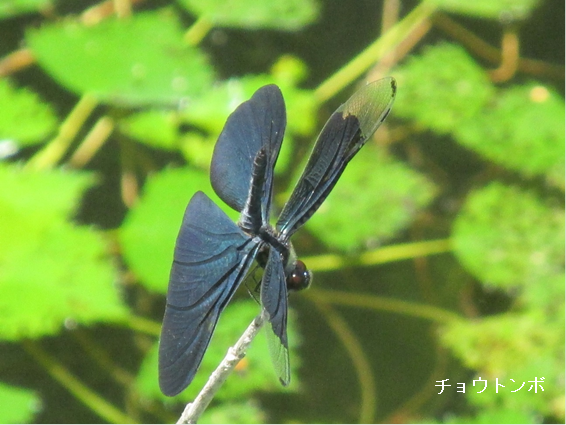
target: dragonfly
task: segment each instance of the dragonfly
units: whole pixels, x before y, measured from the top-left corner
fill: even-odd
[[[304,263],[297,257],[290,238],[317,210],[329,194],[350,161],[388,116],[395,98],[396,82],[391,76],[367,84],[356,92],[330,116],[319,135],[303,172],[273,227],[270,223],[273,195],[274,168],[278,157],[286,126],[286,111],[282,93],[276,85],[267,85],[258,89],[250,99],[240,104],[228,118],[214,148],[210,170],[211,186],[221,200],[241,214],[236,224],[203,192],[197,191],[188,203],[176,242],[159,345],[159,382],[161,390],[166,396],[175,396],[190,385],[198,369],[220,316],[256,262],[263,269],[258,298],[270,328],[269,349],[280,382],[285,386],[291,382],[287,332],[288,292],[309,287],[311,275]]]

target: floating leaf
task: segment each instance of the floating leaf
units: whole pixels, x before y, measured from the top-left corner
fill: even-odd
[[[182,99],[199,94],[210,86],[213,72],[200,51],[183,43],[183,34],[174,15],[162,11],[136,14],[128,19],[109,18],[94,26],[83,26],[75,21],[64,21],[27,32],[26,39],[40,65],[61,84],[80,95],[87,93],[93,94],[103,102],[132,105],[163,104],[175,105]]]
[[[555,344],[556,333],[543,324],[545,319],[536,314],[514,314],[509,313],[474,321],[461,321],[453,322],[446,326],[442,332],[442,339],[444,343],[451,347],[464,362],[467,367],[484,372],[490,376],[503,378],[520,369],[534,358],[545,355]],[[544,375],[545,371],[541,370],[540,373]]]
[[[245,79],[233,79],[220,83],[216,84],[209,90],[197,99],[192,102],[187,103],[180,116],[188,123],[217,136],[219,135],[225,123],[228,116],[243,102],[249,99],[255,90],[265,84],[270,83],[269,78],[265,76],[254,84],[248,84]]]
[[[544,280],[563,273],[564,265],[564,210],[557,208],[551,208],[540,201],[531,193],[497,183],[493,183],[488,186],[472,193],[469,197],[454,225],[453,240],[455,253],[466,268],[486,284],[507,288],[524,285],[540,285]]]
[[[456,140],[490,159],[507,167],[530,176],[538,174],[546,175],[554,183],[563,187],[564,183],[565,157],[564,121],[565,110],[563,99],[556,93],[541,85],[530,84],[523,86],[518,86],[503,90],[499,96],[474,119],[454,129]]]
[[[179,142],[181,151],[187,162],[204,170],[208,170],[210,166],[212,156],[217,137],[218,136],[204,136],[201,132],[191,131],[182,135]]]
[[[184,212],[189,201],[197,190],[202,190],[234,217],[238,216],[220,201],[210,186],[208,174],[199,170],[188,168],[182,169],[168,169],[150,177],[145,184],[143,195],[135,206],[130,210],[120,231],[120,239],[125,259],[130,267],[147,287],[153,291],[162,293],[166,292],[173,255],[174,246],[181,224]]]
[[[473,1],[461,0],[434,0],[433,2],[436,6],[445,11],[464,15],[475,16],[483,18],[509,21],[514,20],[523,20],[528,18],[534,9],[540,2],[539,0],[477,0]]]
[[[314,21],[318,14],[318,4],[313,0],[276,0],[264,1],[242,0],[211,0],[207,1],[191,0],[179,0],[180,4],[192,13],[211,22],[216,26],[255,29],[266,28],[289,30],[297,30]]]
[[[556,399],[564,400],[564,214],[563,208],[552,207],[541,201],[532,193],[498,183],[493,183],[470,194],[454,225],[453,242],[455,253],[462,263],[476,276],[486,284],[500,287],[504,289],[521,288],[513,312],[475,320],[449,323],[442,330],[442,341],[470,368],[474,368],[493,381],[491,391],[481,394],[471,391],[468,398],[481,412],[498,409],[492,416],[508,410],[514,410],[525,415],[545,414],[563,417],[563,408],[557,408]],[[529,381],[536,377],[545,379],[545,391],[535,395],[529,391]],[[505,386],[493,391],[495,377]],[[491,416],[487,414],[478,416],[477,422]],[[527,387],[517,392],[520,388],[524,381]],[[529,309],[521,313],[520,307]]]
[[[403,164],[387,157],[384,152],[372,146],[366,146],[360,154],[349,164],[336,186],[321,207],[307,223],[308,229],[324,242],[330,246],[344,250],[360,249],[365,244],[375,244],[381,240],[391,237],[397,232],[407,226],[419,210],[423,208],[433,199],[434,187],[428,180]]]
[[[39,409],[40,405],[40,401],[37,395],[32,391],[20,388],[10,386],[0,383],[0,423],[8,424],[9,423],[32,423],[34,415]]]
[[[527,285],[518,296],[519,304],[523,306],[532,306],[536,308],[542,308],[546,310],[548,315],[555,314],[561,314],[564,319],[564,312],[565,286],[566,277],[564,271],[549,276],[543,277],[538,281],[536,285]]]
[[[49,105],[45,103],[34,93],[27,89],[16,89],[5,79],[0,79],[0,140],[12,140],[18,146],[30,145],[43,142],[45,138],[51,134],[55,129],[57,125],[57,119],[53,111]]]
[[[288,87],[295,87],[304,82],[308,76],[309,70],[307,64],[297,57],[292,55],[282,55],[271,68],[271,73],[275,81],[276,81],[283,86]]]
[[[135,113],[125,118],[120,120],[119,125],[120,131],[139,142],[156,148],[172,150],[177,148],[178,137],[177,124],[178,119],[175,113],[165,111],[152,110]]]
[[[316,121],[316,102],[311,92],[297,89],[284,80],[280,82],[268,75],[251,75],[238,79],[231,79],[221,83],[215,84],[213,88],[194,101],[187,104],[181,115],[186,122],[207,131],[216,137],[220,134],[228,116],[242,103],[250,98],[256,90],[265,85],[276,82],[280,87],[284,97],[287,113],[287,133],[302,135],[308,135],[313,132]]]
[[[74,225],[68,221],[68,215],[75,207],[80,194],[92,180],[85,174],[56,172],[26,172],[14,167],[2,166],[0,170],[0,185],[3,189],[0,193],[0,265],[0,291],[2,295],[0,302],[0,338],[11,340],[27,337],[37,337],[58,332],[67,320],[85,324],[102,321],[114,321],[122,319],[127,311],[120,301],[115,286],[115,273],[110,261],[105,255],[105,246],[100,235],[91,229]]]
[[[561,415],[554,404],[557,399],[564,399],[564,314],[558,318],[546,318],[543,310],[532,310],[522,313],[508,313],[471,321],[457,321],[449,323],[441,329],[441,341],[447,346],[460,358],[467,367],[477,370],[479,375],[488,380],[488,387],[485,392],[478,394],[478,390],[466,391],[469,400],[481,410],[491,407],[507,408],[526,413],[538,412]],[[542,379],[543,392],[539,387],[536,395],[531,387],[535,378]],[[495,390],[496,378],[502,386]],[[472,386],[469,382],[467,389]]]
[[[394,74],[399,86],[394,109],[395,115],[414,120],[419,124],[426,128],[442,134],[454,131],[460,123],[472,119],[481,111],[492,97],[494,90],[485,71],[474,61],[462,47],[444,43],[425,49],[421,55],[412,57],[408,62],[395,70]]]

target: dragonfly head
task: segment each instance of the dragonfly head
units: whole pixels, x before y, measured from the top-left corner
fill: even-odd
[[[297,291],[305,289],[309,287],[312,281],[312,273],[306,267],[305,263],[299,259],[294,262],[294,267],[290,273],[286,274],[286,279],[287,287],[289,291]]]
[[[289,291],[297,291],[305,289],[309,287],[313,280],[311,271],[307,269],[304,261],[298,260],[293,246],[289,242],[289,256],[285,268],[286,283]]]

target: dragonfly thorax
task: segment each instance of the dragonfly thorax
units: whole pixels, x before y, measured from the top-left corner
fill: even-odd
[[[270,226],[266,226],[261,228],[258,236],[262,239],[262,244],[257,253],[256,260],[260,266],[265,269],[271,248],[277,250],[281,256],[284,267],[285,279],[288,291],[297,291],[308,288],[312,282],[312,273],[307,268],[304,262],[297,258],[293,245],[289,242],[282,242],[277,236],[274,229]]]

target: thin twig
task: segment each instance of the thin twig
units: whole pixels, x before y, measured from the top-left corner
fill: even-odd
[[[252,341],[262,328],[266,318],[264,311],[255,318],[234,346],[229,348],[228,353],[217,368],[211,375],[203,388],[192,403],[187,404],[177,424],[191,423],[195,423],[210,403],[215,394],[226,380],[239,361],[245,357],[246,351]]]

